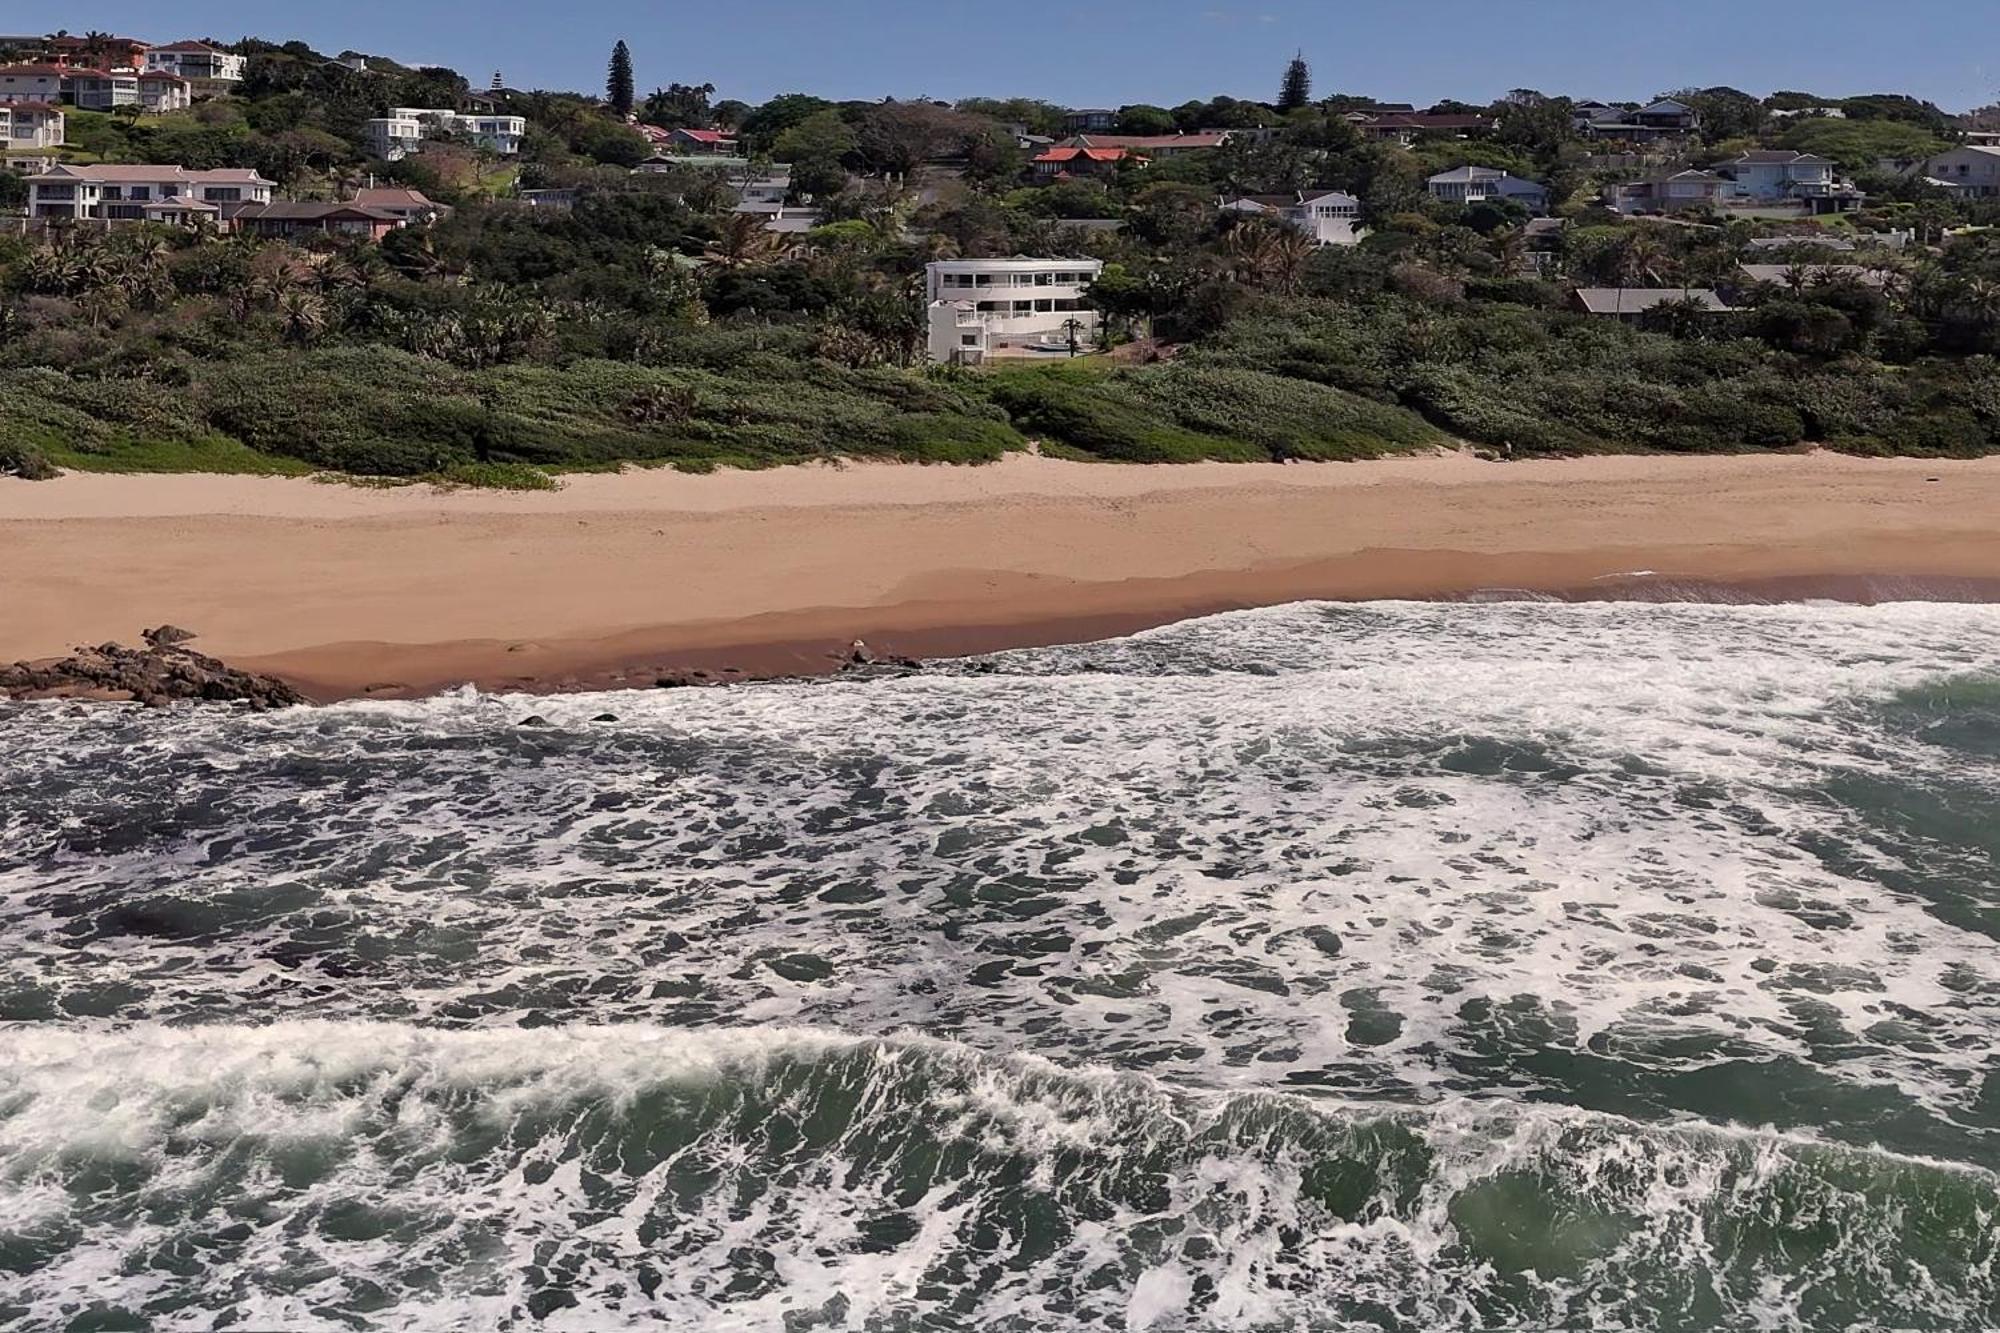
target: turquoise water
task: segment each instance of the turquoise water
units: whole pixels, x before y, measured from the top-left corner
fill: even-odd
[[[0,716],[0,1317],[31,1328],[1448,1329],[1970,1328],[2000,1323],[2000,673],[2000,611],[1968,606],[1380,605],[1300,605],[1202,620],[1102,645],[1011,654],[898,679],[520,701],[475,695],[267,715],[15,706]]]

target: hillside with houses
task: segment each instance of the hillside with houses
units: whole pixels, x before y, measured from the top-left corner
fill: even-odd
[[[975,461],[1027,446],[1103,460],[1350,458],[1462,440],[1496,455],[1773,449],[1809,442],[1864,453],[1984,454],[2000,441],[1993,354],[2000,348],[2000,114],[1953,114],[1909,96],[1589,88],[1428,105],[1316,91],[1303,57],[1275,79],[1270,103],[1222,96],[1170,106],[1071,107],[1024,99],[835,101],[795,92],[752,105],[679,81],[639,94],[638,54],[616,45],[603,91],[556,92],[294,43],[58,33],[0,37],[0,468],[323,470],[544,486],[561,469],[647,461],[696,468],[842,455]]]

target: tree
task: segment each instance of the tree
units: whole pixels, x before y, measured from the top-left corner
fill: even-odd
[[[656,90],[646,100],[643,117],[647,122],[666,128],[708,128],[714,118],[709,99],[715,91],[714,84],[690,85],[672,83],[665,88]]]
[[[1176,125],[1173,113],[1163,108],[1144,104],[1136,104],[1123,107],[1118,111],[1117,132],[1126,135],[1153,136],[1166,135],[1174,133]]]
[[[1276,106],[1282,114],[1302,109],[1311,102],[1311,75],[1308,63],[1300,50],[1286,68]]]
[[[607,101],[615,114],[622,119],[632,115],[635,103],[634,78],[631,54],[625,41],[621,39],[615,44],[609,63],[607,82]]]

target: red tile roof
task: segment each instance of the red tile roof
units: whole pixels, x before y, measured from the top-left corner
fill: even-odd
[[[62,114],[64,109],[61,105],[41,102],[14,102],[10,103],[0,103],[0,112],[12,112],[25,111],[46,114]]]
[[[1159,136],[1131,136],[1092,134],[1079,135],[1072,142],[1074,146],[1100,148],[1121,148],[1134,151],[1189,150],[1221,147],[1229,137],[1228,132],[1204,132],[1200,133]]]
[[[732,137],[722,132],[713,130],[683,129],[674,132],[703,143],[718,143],[732,141]]]
[[[1053,149],[1039,155],[1033,160],[1038,163],[1065,163],[1083,159],[1095,162],[1113,163],[1121,161],[1131,155],[1124,148],[1105,148],[1068,146]]]
[[[150,47],[149,50],[160,51],[192,53],[227,54],[219,48],[204,42],[189,40],[174,43]]]
[[[61,77],[71,72],[67,69],[60,66],[41,64],[0,65],[0,76],[10,76]]]

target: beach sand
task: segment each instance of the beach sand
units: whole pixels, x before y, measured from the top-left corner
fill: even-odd
[[[1217,610],[1297,600],[1432,597],[1518,589],[1571,595],[1672,596],[1698,581],[1758,586],[1784,596],[1993,598],[2000,585],[2000,461],[1861,460],[1818,454],[1703,458],[1630,457],[1502,463],[1451,455],[1354,464],[1121,467],[1017,456],[981,469],[862,463],[692,477],[662,470],[572,477],[555,493],[374,489],[287,478],[71,475],[49,483],[0,481],[0,661],[51,656],[79,643],[134,639],[142,626],[170,622],[199,631],[202,650],[291,680],[316,698],[416,695],[460,683],[535,690],[650,684],[661,674],[705,672],[704,680],[827,669],[856,637],[879,653],[933,656],[1095,638]]]

